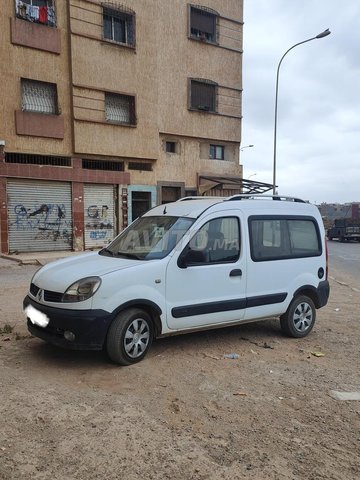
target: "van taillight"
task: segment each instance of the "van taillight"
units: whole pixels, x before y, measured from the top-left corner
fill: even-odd
[[[326,261],[326,281],[328,278],[328,246],[326,236],[325,239],[325,245]]]

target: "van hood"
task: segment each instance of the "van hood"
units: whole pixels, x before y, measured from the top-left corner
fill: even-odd
[[[101,277],[112,272],[128,268],[136,267],[148,262],[144,260],[137,260],[99,255],[98,252],[91,252],[55,261],[46,265],[36,272],[32,280],[34,284],[43,289],[59,292],[63,292],[71,285],[75,282],[83,278],[91,276],[97,276]]]

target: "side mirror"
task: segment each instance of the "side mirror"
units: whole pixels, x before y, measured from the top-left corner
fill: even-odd
[[[204,264],[208,263],[209,259],[209,254],[207,250],[193,250],[189,248],[184,250],[178,259],[178,264],[179,268],[187,268],[188,266],[195,265]]]

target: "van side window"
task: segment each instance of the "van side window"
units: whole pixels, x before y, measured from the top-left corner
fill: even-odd
[[[240,252],[240,231],[239,222],[236,217],[224,217],[211,220],[202,226],[188,244],[187,251],[193,265],[230,262],[234,262],[239,258]]]
[[[306,257],[321,256],[321,244],[319,230],[315,219],[308,217],[273,217],[250,216],[249,222],[251,257],[255,261],[262,261]]]

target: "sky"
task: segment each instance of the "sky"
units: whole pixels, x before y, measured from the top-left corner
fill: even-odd
[[[294,44],[315,36],[327,28],[332,32],[329,36],[297,46],[286,55],[280,67],[279,80],[277,132],[276,179],[279,194],[295,196],[319,204],[323,202],[332,203],[360,202],[360,2],[356,0],[254,0],[244,0],[243,109],[241,148],[253,144],[253,148],[244,148],[240,154],[240,161],[244,169],[244,178],[273,184],[274,117],[276,72],[281,56]]]

